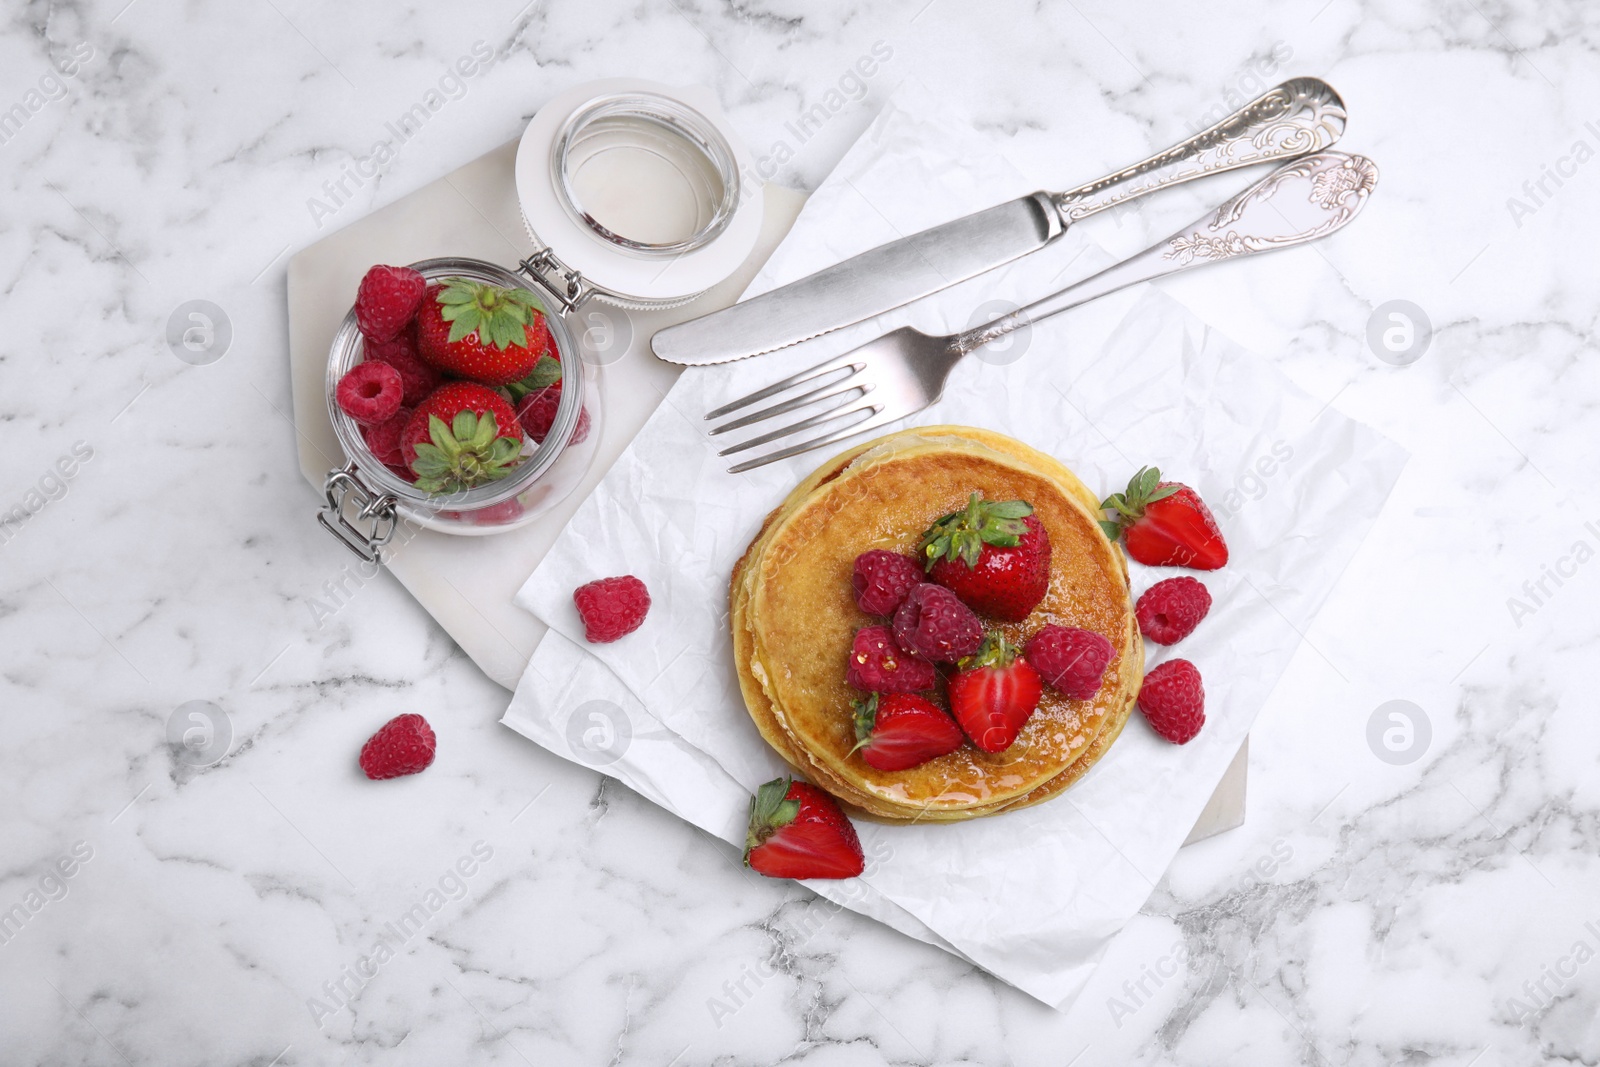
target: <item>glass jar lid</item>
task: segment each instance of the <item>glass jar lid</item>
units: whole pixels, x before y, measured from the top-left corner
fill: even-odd
[[[762,223],[764,188],[711,91],[701,87],[673,87],[636,79],[608,79],[580,86],[552,100],[531,120],[519,146],[516,165],[517,192],[525,223],[540,252],[522,266],[571,311],[591,296],[627,307],[669,307],[687,302],[732,274],[753,251]]]
[[[551,153],[552,180],[562,203],[574,217],[604,239],[643,255],[667,257],[702,248],[724,232],[740,201],[740,178],[732,149],[714,124],[699,112],[671,98],[653,93],[629,93],[603,96],[571,114],[561,126]]]

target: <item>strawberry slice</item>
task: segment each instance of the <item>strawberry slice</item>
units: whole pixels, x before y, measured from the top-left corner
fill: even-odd
[[[744,860],[747,866],[766,876],[799,879],[856,877],[864,870],[864,854],[853,826],[833,798],[813,785],[780,777],[761,786],[752,799]]]
[[[1130,557],[1147,566],[1179,566],[1202,570],[1216,570],[1228,562],[1228,549],[1213,514],[1193,489],[1180,483],[1162,481],[1157,467],[1141,468],[1131,479],[1125,492],[1110,495],[1100,506],[1114,517],[1100,522],[1103,530],[1113,542],[1120,536]]]
[[[874,694],[854,704],[857,742],[851,753],[859,751],[866,764],[880,770],[893,771],[909,769],[956,750],[964,743],[963,733],[954,720],[934,703],[921,696],[900,693]]]
[[[1036,709],[1042,694],[1042,683],[1038,672],[1000,635],[990,634],[976,654],[961,662],[959,671],[947,685],[952,714],[978,749],[991,753],[1002,752],[1013,744],[1024,725]]]
[[[1022,622],[1045,595],[1050,577],[1051,545],[1047,534],[1029,503],[1020,500],[986,501],[974,491],[965,510],[944,516],[925,532],[919,548],[931,581],[951,590],[972,609],[1005,621]]]

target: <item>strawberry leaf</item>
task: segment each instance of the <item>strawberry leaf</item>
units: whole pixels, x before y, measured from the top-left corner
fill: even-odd
[[[792,822],[798,817],[800,806],[798,801],[785,798],[793,779],[782,777],[768,782],[759,787],[751,801],[744,862],[748,867],[750,851],[760,845],[778,829]]]
[[[480,414],[468,408],[455,413],[448,425],[437,415],[429,414],[429,441],[414,443],[416,457],[410,468],[418,475],[417,485],[422,491],[437,494],[456,493],[508,477],[521,462],[521,439],[499,435],[495,416],[488,412]]]
[[[878,709],[878,693],[872,693],[866,699],[853,702],[853,720],[857,742],[847,755],[847,757],[869,744],[871,740]]]
[[[504,350],[513,345],[526,343],[528,323],[537,306],[532,294],[519,288],[504,288],[457,277],[444,284],[437,297],[441,318],[452,325],[447,338],[449,343],[459,342],[477,332],[481,344]]]
[[[561,380],[562,372],[559,360],[547,354],[540,357],[533,369],[525,378],[510,384],[507,388],[514,402],[550,386]]]
[[[1024,518],[1033,513],[1032,505],[1020,500],[992,502],[983,500],[979,492],[970,494],[967,506],[963,511],[949,514],[935,522],[924,535],[921,546],[925,569],[930,571],[939,560],[962,560],[971,570],[976,568],[985,545],[1007,548],[1016,547],[1028,530]]]

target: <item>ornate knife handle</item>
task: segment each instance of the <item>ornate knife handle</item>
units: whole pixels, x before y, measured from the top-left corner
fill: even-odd
[[[1338,231],[1357,215],[1375,188],[1379,172],[1371,160],[1361,156],[1326,151],[1287,163],[1183,230],[1135,255],[1050,296],[953,338],[950,346],[964,354],[1024,326],[1078,306],[1128,286],[1206,264],[1306,243]]]
[[[1287,80],[1208,129],[1175,146],[1120,171],[1067,192],[1047,194],[1064,225],[1154,191],[1206,175],[1264,162],[1284,160],[1329,148],[1343,133],[1347,117],[1343,102],[1331,86],[1319,79],[1307,77]]]

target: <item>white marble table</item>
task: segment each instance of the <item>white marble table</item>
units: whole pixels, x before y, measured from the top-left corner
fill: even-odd
[[[0,44],[0,581],[0,1058],[5,1064],[668,1063],[1593,1063],[1600,1054],[1600,743],[1590,670],[1600,513],[1585,490],[1596,463],[1600,106],[1600,14],[1583,6],[1518,3],[1049,4],[490,4],[401,9],[373,3],[117,1],[10,7]],[[948,956],[741,870],[726,849],[595,774],[525,744],[497,724],[505,698],[387,576],[363,578],[310,518],[315,500],[297,473],[285,361],[284,262],[292,250],[511,138],[541,101],[574,81],[622,72],[713,85],[746,138],[790,184],[815,183],[897,82],[913,74],[960,87],[974,121],[1014,134],[1009,153],[1081,181],[1175,138],[1200,115],[1295,72],[1328,77],[1352,109],[1346,145],[1378,160],[1384,182],[1362,222],[1321,249],[1287,253],[1276,268],[1202,271],[1168,290],[1241,342],[1275,355],[1302,386],[1404,443],[1415,454],[1394,500],[1260,719],[1251,750],[1251,812],[1245,827],[1184,851],[1070,1017],[1056,1014]],[[426,777],[376,788],[359,777],[352,757],[374,726],[401,710],[427,713],[444,740]],[[221,359],[191,366],[165,342],[168,319],[189,300],[213,301],[232,329]],[[219,707],[229,754],[203,768],[179,760],[167,724],[189,700]],[[1204,189],[1095,224],[1107,244],[1130,250],[1216,193]],[[1392,300],[1409,301],[1433,323],[1432,343],[1409,365],[1381,344]],[[382,138],[394,147],[375,177],[350,177]],[[881,63],[870,80],[850,73],[878,41]]]

